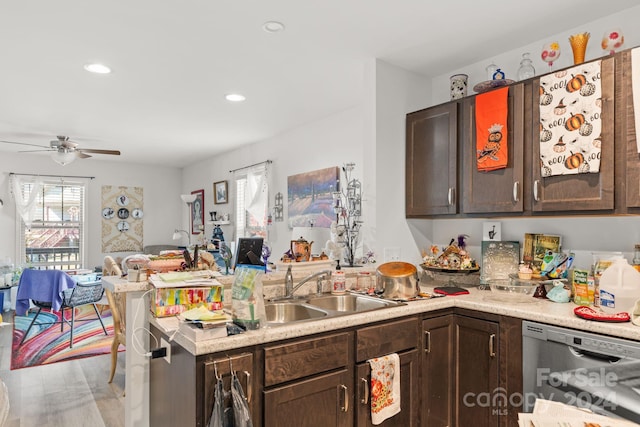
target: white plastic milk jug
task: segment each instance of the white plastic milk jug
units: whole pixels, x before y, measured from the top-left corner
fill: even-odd
[[[631,312],[635,303],[640,297],[640,272],[636,271],[627,261],[624,257],[616,260],[602,273],[599,284],[600,292],[600,301],[601,309],[607,313]]]

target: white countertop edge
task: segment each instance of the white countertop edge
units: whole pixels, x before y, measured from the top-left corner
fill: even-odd
[[[310,335],[402,317],[455,307],[508,316],[622,338],[640,340],[640,328],[630,323],[613,323],[590,321],[579,318],[572,313],[576,305],[572,303],[555,303],[548,300],[537,300],[531,303],[511,303],[492,301],[486,297],[491,295],[491,291],[482,291],[473,287],[468,295],[409,302],[406,306],[395,307],[319,320],[302,322],[284,326],[264,328],[238,335],[196,342],[178,333],[174,336],[174,340],[192,354],[197,356]],[[163,330],[155,318],[151,318],[150,323]]]

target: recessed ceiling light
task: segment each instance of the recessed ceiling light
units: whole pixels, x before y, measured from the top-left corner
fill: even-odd
[[[263,24],[263,30],[269,33],[275,33],[283,31],[285,28],[284,24],[280,22],[276,21],[268,21]]]
[[[88,71],[94,73],[102,74],[106,74],[111,73],[111,69],[108,67],[102,64],[96,63],[89,63],[91,64],[87,64],[83,67]]]
[[[241,102],[245,100],[246,99],[244,95],[239,94],[231,93],[233,94],[229,94],[225,95],[225,99],[229,101],[236,102]]]

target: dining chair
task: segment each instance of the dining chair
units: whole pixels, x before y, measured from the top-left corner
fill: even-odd
[[[95,312],[105,334],[109,335],[103,323],[102,317],[96,305],[102,298],[104,291],[102,283],[98,282],[83,283],[78,283],[72,288],[63,291],[63,301],[61,307],[61,332],[63,332],[65,322],[70,325],[70,348],[73,348],[75,318],[76,308],[84,305],[91,304]],[[71,321],[69,322],[65,317],[65,309],[71,309]],[[96,319],[84,319],[82,320],[94,320]]]
[[[117,364],[117,359],[118,349],[120,345],[126,346],[126,335],[125,318],[126,302],[123,294],[114,293],[107,289],[105,291],[111,309],[114,331],[114,337],[111,348],[111,369],[108,383],[112,383]],[[122,272],[117,262],[110,256],[105,256],[103,263],[102,276],[113,276],[122,277]]]

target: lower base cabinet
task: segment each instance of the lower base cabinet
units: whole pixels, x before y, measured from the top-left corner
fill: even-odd
[[[400,395],[401,411],[397,414],[383,421],[379,426],[415,426],[419,425],[419,415],[417,411],[419,407],[419,377],[420,371],[418,349],[411,350],[413,351],[404,352],[399,354],[400,364],[400,380],[401,388]],[[371,369],[369,363],[359,363],[356,369],[356,426],[361,427],[366,427],[373,426],[371,414],[371,403],[369,390],[371,377],[370,378]]]
[[[215,383],[220,376],[227,390],[233,368],[244,389],[255,427],[300,426],[371,426],[370,401],[370,359],[393,353],[400,355],[401,412],[382,422],[381,426],[464,427],[510,427],[517,424],[518,407],[492,405],[496,401],[522,391],[522,361],[521,319],[456,308],[427,313],[424,319],[409,317],[362,327],[356,327],[313,336],[237,349],[232,352],[194,356],[174,342],[170,364],[162,359],[152,360],[150,370],[150,419],[153,426],[207,426],[211,415]],[[151,331],[158,338],[168,338],[152,326]]]
[[[264,396],[264,427],[293,426],[330,426],[347,427],[353,425],[353,419],[351,387],[353,375],[351,370],[344,369],[337,372],[325,374],[309,379],[265,391]]]

